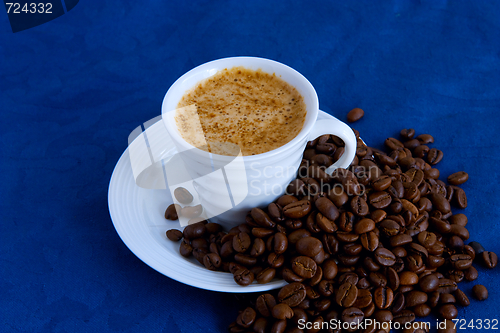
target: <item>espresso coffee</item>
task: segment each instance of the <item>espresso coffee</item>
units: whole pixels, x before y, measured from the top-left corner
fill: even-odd
[[[235,67],[221,71],[199,83],[184,95],[178,105],[175,118],[177,127],[182,137],[189,143],[203,150],[218,154],[235,156],[241,151],[242,155],[246,156],[264,153],[283,146],[297,136],[303,126],[307,111],[303,98],[295,88],[274,74],[266,73],[260,70],[252,70],[241,67]]]

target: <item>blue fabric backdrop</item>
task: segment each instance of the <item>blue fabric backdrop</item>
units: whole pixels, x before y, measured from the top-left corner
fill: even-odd
[[[496,1],[230,1],[144,1],[92,0],[80,2],[69,12],[51,22],[13,34],[6,14],[0,14],[0,149],[1,227],[0,328],[4,332],[222,332],[236,318],[238,306],[236,295],[210,292],[183,285],[154,271],[133,255],[117,236],[108,213],[107,190],[113,167],[126,147],[129,133],[140,124],[160,114],[161,100],[171,84],[186,71],[209,60],[236,55],[260,56],[283,62],[304,74],[317,89],[321,109],[343,120],[352,107],[363,107],[367,115],[355,126],[368,144],[380,148],[386,136],[396,136],[401,128],[414,127],[418,133],[431,133],[446,156],[439,166],[443,179],[455,171],[466,170],[471,178],[464,186],[469,200],[468,214],[471,240],[480,240],[485,247],[500,254],[499,228],[500,100],[500,2]],[[491,271],[479,267],[479,280],[491,290],[488,302],[471,301],[470,307],[458,310],[461,319],[500,319],[498,312],[500,267]],[[474,283],[467,283],[462,287],[468,294]]]

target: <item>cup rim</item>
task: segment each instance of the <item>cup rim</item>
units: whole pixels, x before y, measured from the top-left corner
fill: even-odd
[[[306,104],[307,114],[301,131],[291,140],[285,144],[273,150],[263,153],[254,155],[242,156],[245,161],[252,162],[259,160],[267,159],[292,148],[297,144],[306,138],[314,125],[319,111],[319,101],[316,91],[311,83],[300,73],[296,70],[282,63],[269,59],[259,57],[241,56],[217,59],[200,65],[190,70],[177,79],[169,88],[164,97],[162,104],[162,120],[169,134],[176,144],[180,144],[184,150],[197,151],[199,149],[188,142],[181,136],[175,124],[175,120],[171,121],[175,115],[170,114],[173,110],[168,110],[168,105],[172,99],[176,98],[178,102],[182,96],[176,96],[174,90],[185,81],[198,74],[209,70],[214,72],[210,76],[214,75],[219,71],[225,68],[232,68],[236,66],[240,66],[245,67],[245,63],[249,62],[267,64],[278,68],[283,72],[287,72],[295,77],[297,82],[284,81],[296,88],[300,86],[302,91],[301,93],[304,97],[305,91],[313,97],[310,105]],[[234,156],[221,155],[213,153],[209,153],[212,158],[223,159],[233,159]],[[277,76],[281,76],[279,72],[275,72]],[[204,81],[204,78],[197,81],[196,82]],[[308,113],[312,113],[310,117],[307,117]],[[262,70],[268,74],[269,71]],[[206,154],[206,151],[201,151]],[[223,64],[230,64],[226,66]]]

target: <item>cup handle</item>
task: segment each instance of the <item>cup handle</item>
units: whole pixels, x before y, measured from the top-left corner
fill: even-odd
[[[332,175],[333,171],[338,168],[348,168],[355,156],[357,144],[355,135],[352,129],[346,124],[335,118],[329,119],[317,120],[308,137],[309,142],[322,135],[332,134],[337,136],[343,140],[345,144],[345,151],[339,160],[325,170],[330,175]]]

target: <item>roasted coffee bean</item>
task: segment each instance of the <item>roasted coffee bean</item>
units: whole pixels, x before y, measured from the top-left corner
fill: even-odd
[[[447,319],[452,320],[450,319],[454,319],[458,316],[458,312],[456,307],[452,304],[447,304],[440,306],[438,310],[438,314],[439,314],[441,318]]]
[[[403,310],[398,313],[394,315],[393,321],[396,322],[397,322],[402,325],[406,323],[410,323],[414,321],[415,319],[415,315],[412,311],[408,310]]]
[[[454,294],[458,304],[465,307],[470,305],[470,301],[469,299],[463,291],[459,289],[457,289]]]
[[[379,249],[375,250],[374,257],[375,259],[380,265],[385,266],[393,266],[396,260],[396,256],[389,250],[385,248],[377,248]]]
[[[273,236],[272,243],[273,251],[278,255],[283,253],[287,250],[288,246],[288,240],[285,234],[278,232]]]
[[[164,215],[166,219],[171,220],[177,220],[178,218],[179,213],[180,213],[182,208],[180,205],[176,204],[172,204],[167,207],[167,208]]]
[[[315,201],[315,205],[322,215],[329,219],[329,220],[334,221],[339,217],[339,212],[337,208],[332,202],[331,200],[325,197],[320,197]]]
[[[186,206],[181,209],[181,215],[187,218],[191,219],[199,217],[203,211],[203,209],[201,205],[198,205],[194,206]]]
[[[206,233],[206,228],[203,222],[199,222],[194,224],[190,224],[184,228],[183,233],[184,238],[189,239],[189,240],[204,237]]]
[[[271,316],[271,312],[274,306],[277,304],[274,296],[270,294],[263,294],[256,298],[256,309],[259,313],[261,315],[264,317],[269,317]]]
[[[449,260],[451,265],[456,269],[460,270],[464,270],[470,267],[472,263],[472,260],[470,256],[465,254],[456,254],[451,256]]]
[[[354,301],[353,307],[359,308],[362,309],[372,304],[372,295],[370,291],[368,290],[362,289],[358,289],[358,295],[355,302]]]
[[[276,205],[277,204],[281,207],[283,207],[291,203],[298,201],[298,200],[295,196],[291,195],[283,195],[276,201]]]
[[[385,287],[379,287],[374,290],[373,295],[373,301],[376,307],[380,309],[386,309],[392,304],[393,300],[393,293],[392,289]]]
[[[418,135],[416,138],[421,144],[425,144],[434,143],[434,138],[429,134],[420,134],[422,135]]]
[[[420,279],[419,284],[421,290],[428,293],[432,292],[437,290],[439,286],[439,280],[436,275],[432,274],[429,274]]]
[[[380,192],[375,192],[370,194],[369,197],[369,201],[370,205],[378,209],[382,209],[385,208],[391,204],[392,200],[390,194],[384,191],[378,191]]]
[[[236,323],[240,326],[245,328],[249,328],[254,322],[256,318],[256,313],[254,309],[250,307],[247,307],[244,311],[240,313],[236,321]]]
[[[210,270],[217,270],[221,265],[221,259],[219,255],[215,253],[208,253],[210,254],[206,254],[203,260],[203,262],[206,268]]]
[[[476,255],[479,257],[479,255],[485,251],[484,247],[479,243],[474,241],[467,244],[470,245],[474,250]]]
[[[496,254],[494,252],[488,251],[483,251],[479,256],[482,260],[483,265],[487,268],[489,268],[491,269],[496,267],[498,262],[498,258]]]
[[[356,218],[354,214],[350,212],[343,212],[340,217],[338,224],[339,228],[344,231],[347,232],[351,232],[353,229]]]
[[[322,265],[323,278],[328,280],[332,280],[337,276],[338,272],[338,267],[334,260],[328,259],[330,260],[325,260]]]
[[[400,136],[405,140],[413,139],[413,138],[415,134],[415,130],[411,128],[409,129],[402,129],[400,132]]]
[[[295,179],[291,181],[287,187],[286,192],[287,195],[292,196],[296,196],[305,195],[306,188],[305,184],[302,180],[298,179]]]
[[[419,278],[417,274],[413,272],[408,271],[404,271],[399,274],[400,284],[403,285],[414,285],[418,283],[419,282]]]
[[[375,232],[371,231],[360,235],[361,243],[361,245],[367,250],[371,252],[375,251],[379,245],[379,238]]]
[[[237,252],[241,253],[245,252],[250,248],[251,244],[251,240],[250,236],[246,233],[244,232],[240,232],[240,233],[233,237],[232,239],[233,249]]]
[[[362,109],[358,108],[355,108],[348,112],[347,117],[347,121],[350,123],[356,122],[364,116],[364,112]]]
[[[388,237],[389,237],[397,235],[400,231],[400,226],[396,221],[389,219],[387,219],[380,222],[379,227],[380,231]]]
[[[191,240],[191,245],[195,248],[199,248],[208,249],[208,241],[204,238],[199,238]]]
[[[402,143],[398,140],[394,138],[390,137],[386,139],[385,142],[384,142],[387,147],[392,150],[397,150],[398,148],[402,148],[404,147],[403,143]]]
[[[201,264],[204,265],[204,258],[207,253],[208,255],[208,253],[207,249],[199,248],[194,248],[192,253],[194,258]]]
[[[443,156],[443,152],[440,150],[435,149],[437,148],[433,148],[431,149],[430,149],[427,155],[427,160],[430,165],[434,165],[438,163],[442,160]]]
[[[486,287],[482,285],[475,285],[472,289],[473,294],[476,299],[482,301],[487,299],[488,297],[488,291]]]
[[[469,267],[469,268],[464,271],[464,278],[468,281],[473,281],[477,279],[478,275],[478,271],[472,266]]]
[[[430,149],[427,145],[422,144],[422,145],[416,147],[413,152],[413,156],[419,158],[423,158],[426,156]]]
[[[296,282],[303,282],[304,280],[305,279],[301,277],[294,273],[291,269],[288,268],[284,268],[281,273],[282,276],[285,281],[289,283]]]
[[[460,185],[464,183],[468,180],[468,176],[469,177],[467,173],[463,171],[459,171],[451,175],[447,178],[449,184],[450,183],[452,185]]]
[[[350,283],[345,283],[341,285],[336,293],[336,301],[339,306],[346,308],[351,307],[354,303],[355,302],[358,295],[358,290],[356,286]]]
[[[271,328],[272,333],[273,332],[280,333],[284,333],[286,329],[287,323],[287,321],[285,320],[278,320],[274,322]]]
[[[398,313],[403,310],[403,309],[405,305],[405,298],[403,293],[399,292],[397,292],[394,297],[393,303],[391,307],[391,311],[395,314]]]
[[[171,229],[166,232],[166,234],[167,238],[172,241],[176,242],[182,239],[183,235],[184,234],[180,231],[176,229]]]
[[[336,231],[338,229],[336,224],[321,213],[319,211],[316,216],[316,225],[323,231],[327,233],[332,233]]]
[[[290,306],[284,303],[280,303],[278,304],[277,304],[273,307],[271,312],[273,317],[280,320],[289,319],[293,318],[294,313]]]
[[[193,249],[193,248],[189,243],[188,241],[184,240],[181,243],[179,252],[180,252],[181,255],[185,257],[190,257],[192,253]]]
[[[363,218],[356,223],[354,227],[354,232],[357,234],[361,234],[369,232],[375,229],[375,222],[372,220],[367,218]]]
[[[405,305],[408,307],[413,307],[427,302],[428,296],[425,292],[419,291],[409,291],[405,296]]]
[[[235,261],[246,267],[250,267],[256,265],[257,261],[257,258],[251,256],[246,254],[238,253],[234,255],[234,257]]]
[[[179,187],[174,190],[174,195],[177,200],[182,204],[188,204],[192,202],[193,201],[193,197],[191,193],[186,189],[182,187]]]
[[[464,190],[458,187],[455,187],[453,194],[452,202],[458,207],[462,209],[466,208],[467,206],[467,198],[466,194]]]
[[[298,253],[306,256],[313,257],[319,253],[323,248],[323,246],[322,242],[318,239],[314,237],[303,237],[305,238],[301,238],[296,242],[295,247]]]
[[[341,318],[343,322],[347,323],[353,327],[355,327],[360,324],[364,317],[364,312],[359,309],[354,307],[351,307],[344,310],[343,310]]]
[[[400,234],[390,237],[389,242],[390,246],[393,247],[402,246],[408,244],[412,242],[412,237],[406,234]]]
[[[254,257],[257,257],[262,255],[265,251],[265,245],[264,241],[260,238],[256,238],[253,243],[250,250],[250,255]]]
[[[311,278],[316,274],[317,266],[316,262],[312,259],[308,257],[304,256],[299,256],[292,260],[291,269],[292,267],[293,272],[303,278],[307,279]]]
[[[283,208],[283,212],[286,217],[291,218],[301,218],[307,215],[311,210],[311,204],[309,200],[302,200],[289,204]]]
[[[371,285],[377,288],[378,287],[383,287],[387,286],[387,279],[383,273],[378,271],[376,272],[370,272],[368,276],[369,280],[371,283]]]
[[[272,228],[275,226],[275,222],[273,222],[269,216],[263,210],[259,208],[253,208],[251,211],[251,215],[255,222],[260,226],[267,228]]]
[[[441,293],[451,293],[457,290],[458,289],[457,284],[455,281],[449,279],[441,278],[443,279],[439,279],[439,285],[437,290]]]
[[[368,205],[365,200],[365,199],[359,196],[355,196],[351,201],[351,211],[356,215],[361,217],[365,216],[369,213],[369,209]]]
[[[409,149],[412,150],[414,149],[420,145],[420,142],[416,139],[412,139],[404,142],[404,147]]]
[[[271,267],[276,268],[281,267],[284,263],[285,259],[283,255],[279,255],[273,252],[269,254],[267,258],[267,264]]]
[[[241,268],[241,269],[236,270],[234,274],[234,279],[236,283],[242,286],[246,286],[250,284],[254,281],[254,274],[249,270],[245,268]]]
[[[268,216],[275,222],[280,222],[284,221],[284,218],[281,206],[275,203],[272,203],[268,205]]]
[[[445,214],[450,212],[451,210],[449,202],[447,201],[445,197],[439,194],[433,193],[429,194],[429,198],[433,204],[433,207],[440,211],[441,213]]]
[[[304,285],[300,283],[295,282],[289,284],[285,286],[279,291],[278,296],[278,302],[286,304],[293,308],[293,307],[297,306],[305,299],[306,295],[306,289]]]
[[[412,309],[417,317],[427,317],[431,312],[431,308],[429,305],[425,304],[421,304],[416,306]],[[419,332],[423,332],[425,331],[421,331]],[[415,332],[417,332],[416,330]]]

